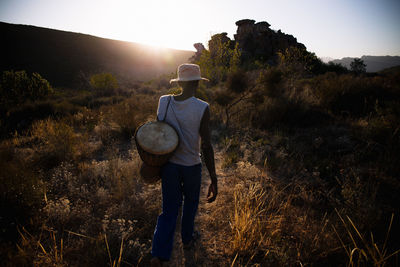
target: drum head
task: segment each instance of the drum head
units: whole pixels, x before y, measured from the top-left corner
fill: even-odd
[[[137,131],[136,135],[136,139],[141,148],[147,152],[157,155],[162,155],[167,154],[174,151],[178,145],[179,141],[179,138],[174,128],[163,122],[155,121],[153,122],[149,122],[141,126]]]

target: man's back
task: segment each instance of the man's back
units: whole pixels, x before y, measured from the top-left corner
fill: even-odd
[[[167,115],[165,121],[174,127],[177,131],[180,138],[180,144],[170,161],[170,162],[187,166],[195,165],[201,162],[200,157],[200,125],[204,112],[208,106],[208,103],[193,97],[188,98],[182,101],[176,101],[174,97],[169,95],[160,97],[158,112],[158,119],[164,119],[166,108],[168,107]],[[170,101],[169,107],[168,101]]]

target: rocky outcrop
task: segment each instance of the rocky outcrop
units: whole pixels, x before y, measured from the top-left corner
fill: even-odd
[[[235,41],[237,42],[244,58],[254,58],[264,60],[270,60],[274,58],[277,52],[283,51],[287,48],[292,46],[305,49],[305,46],[297,41],[296,37],[284,33],[279,30],[277,31],[270,29],[270,24],[266,21],[255,23],[255,20],[244,19],[246,20],[240,20],[236,22],[237,27],[237,32],[234,36]]]
[[[201,43],[195,43],[193,46],[195,47],[196,51],[195,53],[190,59],[191,62],[195,62],[199,60],[202,53],[205,49],[204,45]]]
[[[287,48],[294,46],[303,49],[307,48],[302,44],[297,42],[297,40],[294,36],[283,33],[280,29],[277,31],[270,29],[270,24],[264,21],[256,23],[255,20],[247,19],[236,21],[238,28],[233,40],[230,39],[225,32],[213,35],[211,39],[208,43],[209,49],[211,53],[217,50],[217,46],[219,41],[223,43],[229,43],[229,47],[232,48],[237,44],[241,52],[243,61],[252,60],[259,60],[273,64],[277,59],[277,52],[283,51]],[[191,59],[196,59],[200,58],[201,53],[204,49],[203,45],[198,43],[194,45],[197,50],[196,55]]]

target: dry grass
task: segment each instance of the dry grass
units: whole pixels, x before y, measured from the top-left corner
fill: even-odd
[[[274,128],[270,131],[257,130],[280,121],[284,114],[302,115],[303,106],[292,106],[290,101],[263,98],[261,103],[246,103],[237,106],[238,113],[232,116],[232,128],[224,131],[225,138],[213,135],[214,140],[224,140],[219,143],[217,165],[220,178],[219,195],[215,203],[200,207],[202,229],[208,237],[202,239],[207,260],[200,260],[216,266],[390,266],[399,256],[398,243],[394,237],[399,230],[397,218],[398,179],[384,169],[388,166],[396,166],[395,162],[389,162],[395,154],[399,131],[395,125],[396,117],[390,115],[389,109],[376,111],[388,113],[383,117],[374,116],[365,120],[370,128],[359,125],[364,135],[352,136],[351,129],[344,130],[333,124],[330,129],[293,129],[289,131]],[[161,205],[160,186],[145,186],[138,178],[139,158],[129,139],[137,125],[155,117],[157,97],[148,93],[94,110],[82,109],[72,116],[58,120],[50,119],[34,122],[29,135],[18,134],[1,144],[2,196],[6,204],[24,215],[19,217],[19,239],[11,244],[18,244],[19,249],[4,260],[8,265],[75,266],[147,266],[150,258],[151,237]],[[343,104],[341,99],[336,99],[337,94],[334,77],[320,77],[317,82],[325,101]],[[305,91],[300,104],[317,104],[311,94],[312,82],[307,80],[290,85],[282,81],[284,89]],[[352,90],[359,95],[364,94],[359,89],[365,81],[354,81]],[[380,161],[370,161],[365,151],[375,155],[387,155]],[[223,112],[217,105],[212,105],[214,112]],[[341,84],[346,84],[350,76],[342,77]],[[386,217],[394,212],[387,227]],[[295,100],[298,92],[288,98]],[[330,87],[325,89],[324,78]],[[224,114],[220,113],[214,117],[222,118]],[[379,118],[387,118],[381,124]]]
[[[68,264],[64,261],[63,257],[64,249],[64,242],[63,238],[57,240],[56,236],[56,232],[50,229],[41,229],[43,230],[39,236],[37,237],[31,234],[23,227],[19,232],[20,236],[20,244],[16,244],[19,252],[19,256],[26,259],[28,262],[32,258],[34,258],[33,263],[36,266],[58,266],[56,267],[68,266]]]
[[[254,183],[245,185],[239,184],[235,189],[234,194],[235,198],[231,222],[232,236],[231,251],[232,255],[239,255],[236,260],[239,265],[258,264],[273,264],[282,265],[305,264],[309,263],[312,259],[321,258],[325,249],[332,248],[332,244],[328,245],[329,241],[332,241],[332,236],[327,230],[328,219],[326,215],[321,218],[316,218],[309,207],[303,207],[299,208],[295,203],[306,196],[305,192],[292,193],[288,193],[289,185],[284,187],[271,181],[260,183],[260,181],[255,181]]]
[[[316,265],[336,266],[346,264],[350,266],[391,266],[395,264],[398,253],[394,236],[399,227],[391,235],[390,228],[394,227],[393,218],[382,242],[375,241],[374,236],[366,234],[374,228],[381,237],[383,233],[379,230],[386,213],[382,208],[380,192],[383,180],[379,178],[379,172],[366,172],[359,168],[345,168],[337,170],[321,165],[320,161],[307,163],[299,160],[298,152],[288,152],[286,148],[292,146],[292,141],[287,137],[280,142],[275,135],[252,139],[242,135],[242,140],[246,143],[235,150],[244,156],[234,165],[227,167],[224,163],[229,151],[229,142],[225,142],[223,155],[219,157],[224,168],[220,170],[227,179],[223,184],[216,206],[209,218],[213,220],[206,227],[219,234],[212,239],[216,245],[212,253],[220,253],[219,261],[222,255],[230,255],[229,266],[299,266]],[[264,162],[264,167],[257,167],[245,159],[260,163],[258,150],[263,146],[272,147],[272,151],[283,150],[279,168],[271,168],[268,158]],[[337,216],[334,207],[354,216],[354,220],[349,220],[344,228],[344,220]],[[328,172],[336,172],[336,183],[323,180]],[[357,237],[355,245],[349,236],[351,228],[353,237]],[[346,157],[338,164],[349,161],[353,157]],[[275,175],[292,177],[285,179],[277,179]],[[307,170],[304,163],[314,166],[311,170]],[[223,237],[229,236],[229,247]],[[292,171],[281,172],[281,170],[291,168]],[[233,136],[224,140],[234,140]],[[229,214],[228,219],[221,214]],[[371,236],[368,240],[364,236]]]
[[[245,190],[243,190],[243,184],[239,184],[234,191],[234,211],[233,216],[231,219],[231,227],[233,232],[232,249],[238,253],[246,252],[250,250],[257,251],[266,237],[263,235],[264,221],[264,215],[266,212],[265,205],[266,197],[266,193],[260,184],[252,184]]]
[[[381,266],[387,266],[390,259],[394,256],[400,252],[400,249],[393,252],[390,252],[387,247],[388,241],[394,218],[394,214],[392,214],[388,228],[386,233],[384,242],[380,244],[375,241],[373,233],[370,233],[370,237],[369,239],[361,233],[353,221],[347,215],[345,220],[336,209],[336,212],[346,230],[347,235],[346,237],[352,241],[345,243],[343,236],[339,235],[337,229],[333,226],[332,226],[340,242],[348,257],[348,262],[347,266],[362,266],[366,265]]]
[[[17,242],[19,249],[13,253],[9,253],[2,258],[9,266],[23,266],[35,264],[41,266],[91,266],[95,265],[126,266],[135,266],[149,260],[149,252],[154,225],[160,206],[160,185],[145,187],[138,177],[139,158],[129,139],[123,138],[123,123],[129,124],[129,112],[137,113],[142,105],[147,106],[150,96],[142,101],[132,100],[127,113],[120,110],[123,104],[99,110],[85,110],[72,116],[59,120],[48,119],[35,122],[27,136],[17,134],[10,140],[2,143],[1,164],[8,176],[1,175],[2,180],[13,187],[4,187],[4,200],[16,209],[15,201],[20,202],[17,212],[25,214],[11,220],[18,219],[19,230]],[[108,124],[116,124],[115,133],[109,142],[110,130],[106,129],[102,132],[95,129]],[[23,201],[13,198],[14,191],[24,195]],[[137,125],[144,117],[134,116]],[[32,216],[27,219],[23,215]],[[16,180],[15,175],[21,178]]]

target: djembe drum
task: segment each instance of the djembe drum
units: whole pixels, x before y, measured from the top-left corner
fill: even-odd
[[[140,171],[141,176],[146,183],[154,183],[160,179],[160,167],[165,164],[173,154],[178,147],[179,143],[179,137],[175,129],[167,123],[160,121],[152,121],[139,126],[135,134],[135,141],[139,155],[143,161]]]

